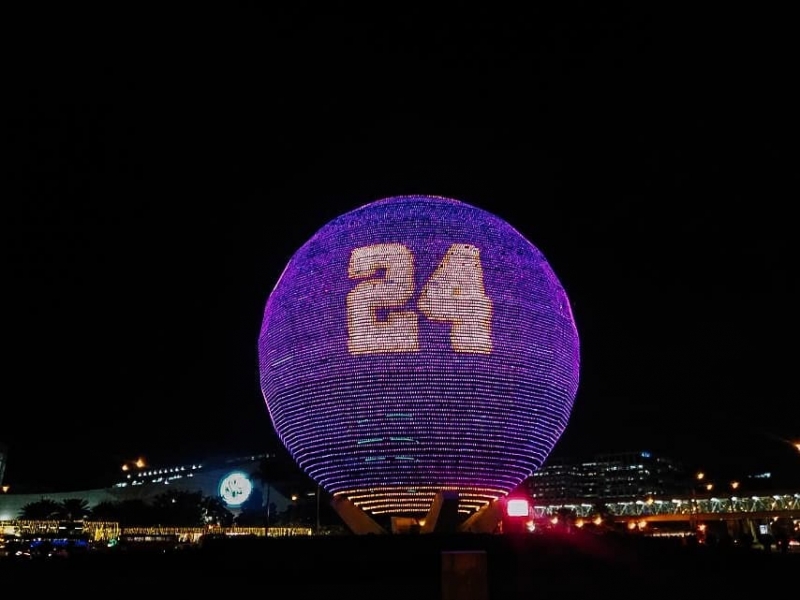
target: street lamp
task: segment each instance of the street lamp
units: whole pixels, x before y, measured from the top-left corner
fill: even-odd
[[[693,482],[691,486],[691,494],[690,517],[689,523],[691,532],[695,533],[697,526],[697,516],[698,509],[696,493],[697,484]],[[705,473],[702,471],[698,471],[695,475],[695,480],[698,482],[702,481],[705,477]]]
[[[700,511],[700,507],[698,503],[697,494],[697,485],[700,484],[705,492],[712,492],[715,486],[714,482],[707,479],[706,473],[702,471],[698,471],[694,477],[697,483],[692,485],[691,490],[690,530],[694,531],[701,531],[702,524],[698,524],[697,519],[697,515]],[[733,480],[728,483],[732,491],[738,490],[741,485],[739,481]]]
[[[291,498],[291,504],[290,511],[291,509],[290,518],[290,526],[294,528],[297,524],[297,503],[299,499],[299,495],[295,494],[292,494],[290,500]]]

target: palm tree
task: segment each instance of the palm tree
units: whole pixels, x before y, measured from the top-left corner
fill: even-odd
[[[201,504],[203,512],[203,519],[205,523],[226,527],[232,525],[234,520],[234,516],[232,512],[227,509],[222,499],[218,497],[207,496],[201,499]]]
[[[274,501],[271,496],[274,489],[288,498],[293,494],[293,490],[308,488],[315,485],[299,467],[286,448],[278,441],[273,441],[265,457],[260,460],[258,468],[251,474],[253,479],[260,481],[264,489],[266,512],[266,528],[269,528],[271,519],[274,515]]]
[[[269,529],[270,523],[271,502],[271,489],[283,475],[283,469],[280,462],[277,457],[277,452],[269,451],[265,457],[261,459],[256,470],[251,474],[252,478],[260,482],[265,489],[266,495],[265,504],[266,508],[265,521],[265,529]]]
[[[264,495],[259,487],[255,487],[246,501],[240,505],[238,514],[235,518],[235,523],[238,526],[251,527],[266,527],[266,519],[267,515],[264,506]]]
[[[152,515],[154,510],[148,503],[141,499],[129,499],[114,503],[114,507],[116,511],[117,519],[121,526],[142,526],[151,524],[153,521]]]
[[[22,520],[58,520],[62,513],[63,508],[59,503],[51,499],[42,498],[41,500],[29,503],[22,507],[19,518]]]
[[[65,499],[61,502],[61,519],[68,521],[83,521],[89,516],[91,512],[87,501],[81,498],[71,498]]]
[[[152,505],[156,521],[161,524],[174,526],[195,527],[204,525],[204,514],[203,497],[201,492],[191,492],[180,490],[171,490],[156,496],[153,500]]]
[[[118,522],[122,520],[121,517],[122,511],[119,502],[109,501],[102,501],[96,505],[92,510],[92,519],[96,521],[111,522]]]

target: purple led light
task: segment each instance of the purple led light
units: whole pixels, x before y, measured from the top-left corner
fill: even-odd
[[[461,511],[470,512],[509,492],[541,466],[566,427],[579,383],[579,340],[567,295],[542,254],[506,222],[487,212],[454,199],[427,196],[405,196],[379,200],[345,214],[328,223],[293,255],[267,301],[259,342],[261,387],[275,430],[297,463],[328,492],[343,495],[371,514],[426,513],[438,490],[458,491]]]

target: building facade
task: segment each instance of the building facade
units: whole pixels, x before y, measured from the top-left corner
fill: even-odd
[[[526,481],[527,490],[535,501],[553,502],[578,499],[590,501],[604,501],[629,498],[658,497],[675,494],[685,494],[689,486],[688,479],[681,465],[668,458],[657,456],[647,451],[598,454],[588,460],[580,461],[561,460],[551,461]]]
[[[125,474],[123,479],[104,488],[56,493],[40,493],[18,494],[12,492],[0,494],[0,521],[12,521],[19,518],[26,505],[46,499],[61,503],[65,500],[80,499],[85,500],[90,510],[102,502],[118,502],[128,500],[142,500],[148,503],[165,492],[172,491],[200,492],[204,497],[219,498],[235,516],[246,502],[255,500],[261,503],[265,508],[269,506],[279,512],[285,510],[291,502],[283,492],[259,479],[259,469],[264,455],[254,455],[234,458],[214,458],[196,463],[156,468],[132,466]]]

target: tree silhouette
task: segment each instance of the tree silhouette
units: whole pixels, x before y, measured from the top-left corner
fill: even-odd
[[[239,514],[236,516],[235,523],[240,526],[253,527],[264,527],[266,524],[267,509],[264,505],[264,495],[260,488],[255,487],[252,491],[246,502],[241,505]]]
[[[121,512],[120,503],[112,501],[103,501],[95,505],[92,511],[92,519],[96,521],[113,522],[117,522],[121,521]]]
[[[268,528],[270,525],[272,504],[271,491],[276,484],[283,478],[285,469],[282,461],[278,457],[278,452],[269,452],[265,457],[261,459],[257,468],[251,475],[253,479],[259,481],[266,492],[266,507],[262,518],[251,509],[243,510],[237,518],[237,524],[257,526],[262,525]]]
[[[67,521],[84,521],[91,513],[88,502],[84,499],[80,498],[70,498],[62,501],[60,504],[61,511],[60,518]]]
[[[42,498],[41,500],[29,503],[22,507],[19,518],[23,520],[57,520],[61,517],[63,508],[61,504],[51,499]]]
[[[142,499],[129,499],[120,501],[104,501],[97,504],[92,510],[91,516],[93,520],[97,521],[116,522],[123,526],[144,526],[152,524],[154,519],[153,512],[153,508]]]
[[[279,442],[275,442],[265,457],[260,460],[258,468],[251,474],[253,479],[261,482],[263,487],[266,498],[265,505],[266,526],[284,524],[295,521],[302,511],[308,507],[301,506],[298,501],[302,498],[308,498],[311,491],[316,490],[317,485],[299,466],[286,449]],[[298,500],[293,500],[281,513],[277,515],[275,499],[272,495],[274,491],[278,491],[286,499],[296,496]],[[311,496],[316,497],[314,492]],[[308,518],[304,520],[314,520]]]
[[[207,496],[202,498],[201,503],[203,514],[203,521],[207,524],[211,524],[224,527],[228,527],[232,525],[234,521],[234,516],[230,509],[229,511],[220,497]]]
[[[191,492],[180,490],[170,490],[155,497],[152,504],[153,510],[153,517],[158,524],[164,525],[190,527],[196,527],[204,525],[204,499],[201,492]]]
[[[129,499],[114,503],[114,509],[116,510],[117,520],[121,526],[143,526],[151,524],[153,520],[152,516],[153,510],[143,499]]]

